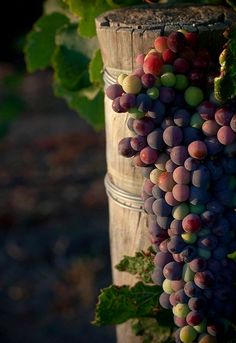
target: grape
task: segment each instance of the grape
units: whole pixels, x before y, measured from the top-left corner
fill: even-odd
[[[183,184],[177,184],[173,187],[172,194],[173,192],[173,196],[177,201],[182,202],[187,201],[189,197],[190,191],[188,186]]]
[[[183,289],[185,282],[182,280],[173,280],[175,281],[171,281],[171,287],[174,292],[176,292],[181,289]]]
[[[218,140],[216,137],[209,137],[205,139],[205,143],[207,147],[208,153],[211,155],[215,155],[222,151],[223,146]]]
[[[123,94],[120,98],[120,106],[126,111],[127,111],[135,106],[135,103],[136,99],[134,95],[132,94]]]
[[[199,257],[200,257],[207,260],[211,258],[211,251],[209,249],[199,248],[198,249],[198,253]]]
[[[208,101],[203,101],[198,107],[198,112],[204,121],[205,120],[210,120],[214,119],[215,110],[215,106],[212,102]]]
[[[162,85],[168,87],[172,87],[174,86],[176,82],[176,78],[174,74],[175,73],[170,72],[166,72],[161,75],[161,81]]]
[[[128,129],[132,132],[134,132],[133,127],[133,125],[134,119],[130,117],[127,122],[127,125]]]
[[[202,130],[206,137],[207,136],[212,137],[212,136],[216,136],[217,133],[220,127],[216,122],[217,121],[212,120],[208,120],[204,122],[202,126]]]
[[[155,84],[155,78],[152,74],[146,73],[148,74],[143,74],[141,78],[141,81],[144,88],[152,88]]]
[[[164,131],[163,135],[163,139],[166,144],[171,147],[176,146],[180,144],[183,138],[182,132],[180,128],[176,126],[168,126]]]
[[[206,289],[212,287],[214,283],[214,278],[213,274],[209,271],[205,271],[201,272],[197,272],[194,277],[194,281],[197,286],[202,289]]]
[[[106,94],[109,99],[113,100],[121,96],[123,92],[123,90],[120,84],[113,84],[109,86],[108,86],[106,90]]]
[[[182,289],[181,289],[177,291],[176,290],[175,296],[175,300],[176,298],[177,303],[182,303],[187,304],[188,302],[189,297],[185,294],[183,287]]]
[[[189,82],[191,86],[198,86],[202,87],[204,85],[205,81],[205,75],[202,71],[194,69],[190,71],[188,75]]]
[[[174,317],[174,322],[176,325],[177,326],[181,328],[182,327],[186,325],[187,325],[187,323],[185,319],[186,318],[182,318],[175,316]],[[177,306],[175,305],[177,304],[173,305],[171,306]]]
[[[188,126],[190,119],[190,115],[188,111],[184,109],[181,109],[177,110],[174,114],[174,122],[177,126],[181,127],[185,127]]]
[[[206,332],[207,325],[207,321],[205,320],[204,320],[198,325],[194,326],[194,328],[198,333],[202,333]]]
[[[202,312],[196,311],[192,311],[190,312],[189,312],[186,318],[187,323],[191,326],[195,326],[200,324],[203,320],[204,318],[202,314],[200,313]]]
[[[134,166],[139,167],[145,167],[148,165],[144,163],[140,158],[140,154],[138,152],[133,158],[133,159],[132,161]]]
[[[133,128],[136,133],[137,134],[142,136],[146,136],[154,129],[154,125],[152,120],[150,118],[146,117],[142,118],[144,119],[135,119],[133,123]]]
[[[207,262],[207,266],[208,270],[212,272],[214,274],[219,272],[221,268],[220,262],[214,259],[209,259]]]
[[[207,265],[207,264],[206,260],[203,259],[198,257],[198,258],[193,259],[189,264],[190,267],[193,272],[197,272],[204,271],[206,269]]]
[[[234,142],[236,137],[236,133],[228,126],[223,126],[218,130],[217,137],[217,138],[221,144],[225,145],[229,145],[233,143]]]
[[[163,241],[159,244],[159,251],[165,253],[169,252],[168,251],[167,245],[168,243],[168,239],[167,239]],[[167,217],[156,217],[159,218],[169,218]]]
[[[182,275],[182,265],[180,263],[176,262],[170,262],[166,265],[165,266],[163,270],[163,273],[166,279],[171,280],[180,280]]]
[[[174,75],[176,76],[176,81],[174,86],[176,90],[185,90],[187,88],[188,84],[188,78],[185,76],[187,75],[179,74]]]
[[[203,99],[204,98],[202,89],[198,87],[194,86],[190,86],[185,90],[184,97],[185,95],[185,100],[187,103],[189,105],[193,107],[194,107],[201,103]]]
[[[186,283],[190,281],[193,281],[194,277],[194,273],[190,268],[188,264],[184,264],[183,268],[183,272],[182,277],[183,279]]]
[[[124,157],[126,157],[126,158],[134,156],[136,153],[136,151],[132,148],[131,143],[131,137],[126,137],[128,138],[124,138],[119,142],[118,147],[118,153]]]
[[[182,327],[180,331],[180,336],[181,342],[186,343],[193,343],[197,336],[197,334],[196,330],[192,327],[188,325],[183,327]]]
[[[155,76],[159,75],[163,64],[161,57],[156,53],[150,53],[145,57],[143,65],[143,69],[146,74],[149,73]]]
[[[205,143],[201,141],[197,140],[198,141],[193,141],[193,142],[189,144],[188,149],[189,155],[194,158],[201,160],[205,158],[207,156],[208,150],[207,152],[207,147]]]
[[[156,185],[152,188],[152,195],[156,198],[154,199],[159,199],[164,197],[164,192],[160,189],[158,185],[154,184]]]
[[[236,114],[234,114],[230,122],[230,126],[233,131],[236,132]]]
[[[166,163],[165,168],[167,172],[173,173],[173,172],[177,166],[170,158]]]
[[[190,204],[190,211],[191,213],[200,214],[203,212],[204,212],[205,208],[205,205],[200,203],[196,205],[194,205]]]
[[[149,166],[145,167],[142,167],[141,170],[142,175],[146,178],[149,178],[150,176],[151,171],[153,170],[153,166]]]
[[[223,108],[218,108],[216,112],[215,113],[215,119],[217,123],[221,126],[226,126],[230,125],[231,120],[233,116],[233,114],[230,110],[230,109],[226,107],[221,107]]]
[[[177,56],[177,54],[171,50],[170,49],[166,49],[166,50],[162,52],[162,58],[164,62],[165,63],[172,64],[176,58]]]
[[[210,174],[208,169],[204,166],[200,166],[200,168],[193,171],[192,174],[192,184],[196,187],[207,188],[210,182]]]
[[[168,294],[164,292],[160,295],[159,300],[159,302],[161,306],[165,309],[171,309],[172,307],[171,303],[170,305],[169,296],[170,298],[169,294]]]
[[[152,196],[152,191],[154,184],[155,183],[153,183],[148,179],[147,178],[144,182],[143,187],[144,192],[148,194],[150,196]]]
[[[192,281],[188,281],[184,286],[184,291],[187,296],[191,298],[193,297],[197,297],[201,295],[201,289]]]
[[[167,87],[161,87],[160,90],[160,96],[159,94],[160,101],[164,103],[165,104],[169,104],[173,102],[175,98],[175,92],[173,88]]]
[[[182,51],[185,46],[186,42],[185,36],[180,32],[173,32],[168,36],[167,41],[168,48],[174,52],[178,52]]]
[[[198,45],[199,37],[198,39],[198,34],[195,32],[186,32],[184,33],[187,43],[193,48],[194,48]]]
[[[174,207],[172,211],[172,215],[174,219],[181,220],[189,213],[189,206],[185,203],[181,203],[181,204]]]
[[[223,168],[221,163],[220,163],[216,160],[217,161],[211,160],[206,162],[206,166],[208,169],[210,173],[210,176],[212,180],[216,180],[222,177],[223,172]]]
[[[174,187],[175,183],[173,179],[172,173],[164,172],[163,171],[158,180],[158,184],[159,188],[165,192],[172,191],[173,187]]]
[[[131,146],[135,151],[139,151],[143,149],[147,144],[147,141],[145,136],[135,135],[137,136],[132,137],[130,142]]]
[[[208,210],[204,212],[201,215],[201,219],[202,223],[208,227],[208,226],[211,227],[214,223],[216,219],[216,216],[214,212]]]
[[[158,157],[156,162],[155,165],[158,169],[162,171],[166,171],[165,166],[166,163],[169,158],[169,156],[167,154],[163,153],[161,153]]]
[[[163,130],[164,130],[169,127],[174,125],[174,123],[173,118],[169,116],[170,117],[165,117],[162,122],[161,126]]]
[[[153,207],[153,212],[158,216],[163,216],[161,217],[169,216],[171,212],[171,206],[167,204],[167,202],[163,199],[156,199],[153,203],[152,209]]]
[[[216,338],[210,335],[206,334],[203,334],[199,337],[198,342],[199,343],[217,343],[217,342]]]
[[[197,239],[197,235],[194,233],[182,233],[181,236],[184,241],[189,244],[191,244],[195,243]]]
[[[165,36],[161,36],[157,37],[154,41],[154,46],[157,51],[157,52],[162,53],[166,50],[168,49],[167,42],[167,37]]]
[[[182,146],[177,146],[172,148],[171,151],[170,156],[172,161],[177,165],[183,165],[188,156],[188,154],[187,150],[185,146],[181,145]]]
[[[202,297],[191,297],[188,302],[188,305],[191,311],[201,311],[205,309],[206,305],[206,300]]]
[[[196,256],[197,255],[197,251],[195,247],[191,245],[189,245],[184,248],[184,250],[180,253],[182,254],[180,254],[184,261],[185,262],[189,262],[193,260]]]
[[[124,108],[120,105],[120,97],[118,97],[114,99],[112,103],[112,108],[114,112],[118,113],[122,113],[126,112]]]
[[[204,189],[197,187],[191,186],[190,189],[190,195],[189,200],[192,205],[200,205],[204,204],[209,201],[209,196],[208,192]]]
[[[158,100],[154,100],[156,101],[153,101],[152,107],[150,111],[148,111],[148,116],[154,119],[155,119],[156,124],[161,124],[162,120],[163,120],[165,115],[166,109],[164,104]]]
[[[148,112],[152,107],[152,101],[150,97],[146,94],[142,93],[138,95],[137,94],[136,101],[136,105],[138,109],[138,111],[143,112]]]
[[[150,98],[154,100],[158,98],[159,96],[159,89],[155,87],[151,87],[153,88],[149,88],[146,93],[147,93],[147,94]]]
[[[200,217],[196,214],[189,214],[185,217],[184,218],[182,224],[183,225],[183,229],[188,233],[194,233],[198,231],[200,229],[201,225],[201,221]]]
[[[187,314],[190,312],[189,308],[187,304],[183,304],[179,303],[177,305],[173,307],[173,311],[174,315],[180,318],[186,318]]]
[[[169,217],[164,217],[158,216],[157,218],[157,222],[161,228],[167,230],[169,227],[171,222],[171,218]]]
[[[194,141],[202,140],[202,132],[199,130],[195,128],[189,127],[185,127],[187,128],[183,128],[184,137],[183,142],[186,145],[188,145]]]
[[[172,237],[171,237],[167,245],[168,251],[172,253],[177,254],[181,252],[184,248],[186,245],[182,238],[178,236],[174,236]]]
[[[172,221],[170,227],[170,228],[174,235],[178,235],[184,232],[182,226],[182,221],[180,220],[175,219],[173,220]]]
[[[199,114],[200,113],[195,112],[197,113],[195,113],[191,116],[190,125],[192,127],[198,129],[202,128],[202,126],[204,122],[204,121]]]
[[[187,74],[189,70],[189,62],[184,58],[178,57],[180,58],[177,58],[174,62],[173,67],[174,65],[174,70],[176,74]]]
[[[154,203],[155,199],[154,197],[150,197],[144,201],[144,209],[146,212],[146,213],[150,214],[154,214],[153,210],[152,209],[153,201]]]
[[[162,173],[162,171],[156,168],[152,170],[149,177],[153,184],[157,185],[158,183],[159,181],[160,176]],[[157,186],[158,188],[159,190],[159,187]]]
[[[128,75],[124,73],[122,73],[118,76],[117,81],[119,84],[120,85],[122,86],[123,81],[125,77],[129,76]]]
[[[151,276],[154,283],[155,284],[159,286],[161,286],[164,280],[164,276],[162,271],[159,267],[155,267]]]
[[[190,182],[190,178],[191,176],[189,172],[185,167],[181,166],[180,166],[176,168],[173,173],[173,177],[174,181],[178,184],[188,184]]]
[[[167,203],[169,205],[173,207],[173,206],[177,206],[179,203],[179,201],[175,199],[172,192],[166,192],[165,196],[165,200]]]
[[[152,164],[156,161],[158,156],[158,152],[155,150],[147,146],[148,147],[143,148],[140,152],[140,158],[143,163],[148,164]]]
[[[141,111],[140,111],[135,107],[133,107],[128,110],[128,111],[130,115],[130,118],[128,119],[140,119],[144,117],[145,115],[145,113]]]
[[[135,75],[127,75],[129,76],[125,77],[122,83],[122,87],[124,92],[132,94],[137,94],[141,91],[142,87],[142,85],[141,81],[139,77]]]
[[[166,264],[168,264],[168,263],[173,261],[172,255],[169,253],[164,253],[160,252],[156,254],[154,260],[154,264],[160,268],[163,269]]]
[[[184,163],[184,167],[189,171],[193,171],[199,168],[200,164],[201,163],[197,160],[191,157],[190,157],[186,159]]]
[[[143,67],[139,67],[137,68],[129,75],[136,76],[137,76],[140,80],[143,75],[144,73]]]
[[[158,128],[148,134],[147,138],[147,142],[150,147],[154,149],[161,150],[164,148],[163,134],[163,130],[160,128]]]

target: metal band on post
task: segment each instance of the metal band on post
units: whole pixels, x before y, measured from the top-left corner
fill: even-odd
[[[107,173],[104,180],[104,182],[107,194],[110,198],[111,198],[122,207],[124,208],[131,209],[138,212],[143,212],[143,200],[139,197],[138,197],[119,188],[112,183],[111,179]]]

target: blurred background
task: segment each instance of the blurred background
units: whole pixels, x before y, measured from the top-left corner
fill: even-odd
[[[63,100],[55,98],[51,88],[52,74],[50,70],[29,75],[25,71],[24,57],[22,52],[26,34],[42,12],[43,0],[14,1],[1,3],[0,26],[1,43],[0,49],[0,243],[0,343],[36,343],[85,342],[90,341],[115,343],[113,328],[96,328],[89,323],[93,320],[95,305],[100,288],[108,286],[111,282],[108,230],[108,219],[107,200],[103,184],[105,172],[105,145],[104,132],[97,133],[75,113],[69,110]]]

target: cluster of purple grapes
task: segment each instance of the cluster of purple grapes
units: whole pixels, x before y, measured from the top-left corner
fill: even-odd
[[[138,68],[130,75],[121,74],[118,78],[118,82],[108,87],[106,91],[107,96],[113,101],[112,106],[114,111],[120,113],[129,112],[128,126],[133,135],[122,139],[119,143],[118,150],[123,157],[132,157],[134,164],[140,168],[145,178],[142,195],[145,210],[149,215],[149,229],[152,243],[157,253],[154,261],[155,267],[152,277],[154,283],[164,288],[159,300],[161,306],[166,309],[172,309],[175,323],[178,328],[175,333],[176,342],[189,343],[193,342],[206,343],[223,342],[222,338],[227,329],[227,324],[235,312],[236,306],[233,284],[236,279],[236,264],[227,256],[236,250],[235,229],[236,213],[234,209],[236,205],[236,140],[236,107],[232,102],[222,105],[215,100],[211,93],[214,76],[217,68],[206,49],[198,48],[198,34],[180,31],[156,38],[153,49],[146,55],[138,55],[137,60]]]

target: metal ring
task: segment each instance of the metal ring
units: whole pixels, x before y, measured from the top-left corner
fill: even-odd
[[[108,72],[105,68],[104,72],[103,77],[105,84],[106,85],[108,86],[113,84],[116,83],[116,78],[109,73]]]
[[[107,173],[104,180],[104,182],[105,186],[108,197],[112,198],[112,199],[122,207],[124,208],[131,209],[138,212],[143,212],[143,200],[139,197],[125,191],[121,189],[112,183],[111,179]]]

